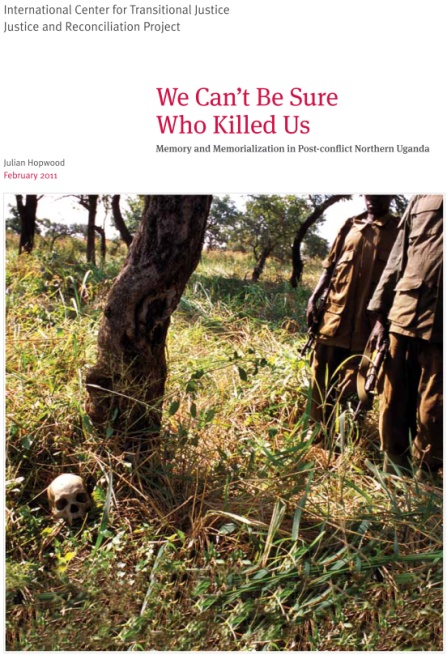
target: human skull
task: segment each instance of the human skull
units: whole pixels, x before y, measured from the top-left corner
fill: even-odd
[[[64,518],[71,526],[74,519],[83,519],[92,505],[90,495],[81,477],[68,473],[59,475],[48,487],[47,493],[52,513],[57,518]]]

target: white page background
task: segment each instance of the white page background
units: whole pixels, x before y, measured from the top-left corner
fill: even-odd
[[[58,180],[18,181],[2,178],[5,193],[112,192],[130,193],[357,192],[405,193],[443,190],[445,182],[445,139],[442,67],[444,33],[441,2],[359,2],[323,0],[312,2],[229,0],[221,5],[231,8],[228,16],[145,17],[150,21],[182,22],[180,33],[109,32],[101,33],[2,33],[2,65],[3,112],[0,160],[65,159],[65,167],[57,170]],[[304,91],[336,92],[339,98],[338,107],[197,107],[193,101],[185,108],[161,108],[156,87],[176,87],[193,95],[200,86],[219,92],[267,87],[288,97],[290,89],[298,86]],[[271,115],[298,114],[311,122],[308,135],[212,135],[211,130],[203,135],[160,135],[156,115],[168,113],[210,121],[213,114],[246,113],[253,119],[265,120]],[[156,154],[156,144],[171,146],[312,145],[428,146],[429,153],[302,154]],[[2,31],[5,21],[54,22],[77,17],[2,16]],[[90,23],[124,19],[120,17],[84,16],[76,19]],[[111,7],[115,3],[103,0],[98,5]],[[127,15],[126,21],[144,20]]]

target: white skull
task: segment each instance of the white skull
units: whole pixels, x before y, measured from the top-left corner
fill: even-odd
[[[57,518],[63,518],[71,525],[74,519],[84,518],[87,512],[92,506],[91,498],[81,477],[73,474],[61,474],[48,486],[47,493],[50,505],[53,515]]]

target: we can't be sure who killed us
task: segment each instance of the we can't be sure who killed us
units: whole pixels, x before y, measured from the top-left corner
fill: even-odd
[[[142,6],[134,4],[126,5],[114,4],[110,6],[76,4],[70,4],[63,6],[38,5],[34,6],[4,5],[4,15],[47,16],[58,15],[80,17],[102,16],[112,19],[99,23],[84,23],[65,21],[64,26],[64,31],[81,32],[136,32],[140,31],[151,32],[181,32],[181,22],[170,23],[164,20],[155,23],[147,21],[139,22],[131,22],[125,21],[116,22],[113,18],[139,18],[147,16],[167,17],[176,16],[221,16],[230,14],[230,8],[216,4],[212,5],[206,5],[190,4],[182,6],[175,6],[164,4],[149,6]],[[38,23],[23,21],[19,23],[5,22],[3,32],[39,31],[41,27]],[[62,31],[62,23],[56,24],[46,24],[42,26],[42,31]]]
[[[288,95],[261,87],[257,87],[254,94],[239,87],[235,92],[221,92],[213,91],[206,87],[200,87],[192,98],[187,92],[180,92],[178,88],[165,88],[157,87],[158,99],[162,108],[168,107],[182,110],[189,107],[191,100],[197,107],[211,107],[215,108],[240,106],[249,107],[253,105],[264,108],[278,108],[283,106],[300,107],[338,107],[338,95],[334,92],[314,92],[304,91],[299,87],[291,88]],[[254,120],[247,114],[233,114],[213,115],[213,134],[277,134],[277,118],[273,113],[265,120]],[[203,134],[207,132],[208,126],[204,120],[196,120],[183,114],[156,115],[161,134]],[[287,134],[308,134],[310,130],[310,122],[297,115],[284,115],[284,129]]]

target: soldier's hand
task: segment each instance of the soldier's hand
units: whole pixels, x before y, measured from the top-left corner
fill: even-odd
[[[385,341],[387,334],[386,316],[379,314],[377,317],[376,322],[371,333],[369,340],[370,347],[372,351],[379,350],[382,344]]]
[[[313,326],[316,321],[316,302],[314,298],[314,296],[311,296],[308,301],[307,307],[306,310],[306,315],[308,327],[309,327]]]

